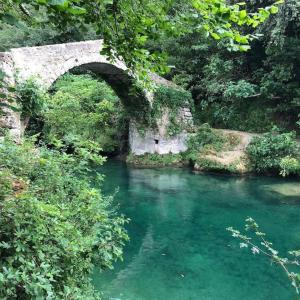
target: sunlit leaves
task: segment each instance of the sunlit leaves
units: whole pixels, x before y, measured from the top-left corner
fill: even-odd
[[[66,10],[70,13],[74,15],[81,15],[86,13],[86,9],[76,6],[71,6],[73,7],[70,7]]]
[[[69,1],[67,0],[50,0],[49,2],[48,0],[48,4],[51,6],[54,6],[58,8],[59,9],[63,9],[63,10],[67,8],[69,5]]]
[[[249,42],[257,36],[253,35],[241,35],[236,26],[249,26],[254,28],[265,21],[270,15],[278,12],[278,6],[283,2],[279,1],[269,7],[259,8],[257,12],[253,12],[249,13],[245,8],[245,2],[241,2],[230,6],[225,0],[191,0],[192,5],[199,13],[199,22],[204,30],[208,31],[213,38],[217,40],[225,40],[229,49],[236,51],[246,51],[250,49]]]
[[[277,6],[271,6],[270,11],[271,14],[276,14],[278,11],[279,10]]]
[[[272,173],[279,174],[282,170],[282,159],[287,157],[294,158],[298,161],[300,161],[299,153],[300,148],[297,142],[295,132],[284,133],[280,134],[275,132],[270,132],[261,136],[255,137],[247,147],[246,150],[250,164],[257,173]]]
[[[222,39],[221,38],[217,33],[213,32],[212,31],[211,35],[214,39],[218,40]]]

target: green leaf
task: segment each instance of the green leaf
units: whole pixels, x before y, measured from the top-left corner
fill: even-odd
[[[240,44],[239,49],[241,52],[245,52],[251,49],[252,48],[248,45],[241,45]]]
[[[13,93],[14,92],[16,91],[16,88],[12,86],[11,86],[7,87],[7,89],[8,91]]]
[[[247,16],[247,11],[245,10],[241,10],[239,14],[240,19],[245,19]]]
[[[270,10],[271,14],[275,14],[278,13],[279,9],[277,6],[271,6]]]
[[[69,1],[67,0],[50,0],[49,3],[49,5],[53,6],[57,6],[55,7],[62,9],[66,9],[68,7],[69,3]]]
[[[73,6],[69,8],[68,7],[67,11],[72,14],[75,15],[81,15],[86,13],[86,9],[84,8],[82,8],[77,6]]]
[[[140,36],[138,37],[137,38],[138,42],[141,44],[145,44],[148,38],[147,36]]]
[[[9,14],[0,14],[0,20],[5,23],[11,25],[17,25],[18,23],[18,21],[13,15]]]
[[[219,40],[220,40],[221,37],[216,33],[212,32],[211,35],[214,39]]]

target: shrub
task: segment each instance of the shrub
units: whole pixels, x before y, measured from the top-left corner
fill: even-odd
[[[225,164],[217,161],[212,158],[208,158],[204,156],[199,155],[196,160],[195,165],[195,169],[200,171],[204,171],[220,173],[238,173],[239,171],[237,165],[233,163],[231,164]]]
[[[221,150],[226,140],[225,139],[217,130],[215,130],[208,125],[210,124],[202,124],[198,129],[195,135],[191,136],[189,140],[188,141],[188,148],[191,149],[201,150],[202,149],[206,146],[210,145],[213,150],[219,151]]]
[[[300,160],[289,156],[282,158],[280,162],[280,170],[281,168],[280,175],[282,175],[284,177],[288,176],[291,174],[300,174]]]
[[[97,295],[93,289],[89,279],[94,264],[103,269],[112,267],[112,263],[122,255],[122,246],[127,237],[123,227],[125,219],[117,215],[111,207],[109,199],[103,198],[99,190],[92,187],[90,182],[89,171],[89,160],[94,156],[80,151],[72,155],[48,150],[44,148],[34,149],[32,141],[25,141],[23,145],[17,145],[6,139],[0,146],[0,184],[1,188],[0,201],[0,299],[98,299]]]
[[[15,91],[17,98],[17,102],[20,104],[23,118],[35,116],[39,115],[45,107],[45,103],[48,96],[46,92],[43,88],[37,81],[34,77],[29,79],[16,85]]]
[[[194,162],[197,161],[199,154],[208,150],[220,151],[224,145],[226,141],[225,137],[220,134],[217,130],[211,128],[208,123],[206,123],[198,127],[197,132],[193,135],[191,135],[187,142],[188,149],[185,155],[186,159],[190,160]]]
[[[12,179],[12,174],[7,170],[3,170],[5,171],[0,171],[0,201],[4,200],[5,198],[6,197],[12,193],[13,188]]]
[[[280,134],[276,132],[270,132],[261,136],[255,137],[253,139],[246,149],[250,164],[253,169],[259,173],[279,173],[283,165],[284,161],[282,161],[284,158],[289,157],[289,159],[293,158],[297,159],[299,155],[299,145],[294,137],[296,137],[294,132]]]
[[[138,155],[130,154],[127,157],[127,163],[129,163],[144,166],[159,166],[157,167],[164,166],[173,166],[185,164],[181,155],[182,154],[163,154],[163,155],[155,153],[156,154],[145,153],[147,154],[136,156]]]

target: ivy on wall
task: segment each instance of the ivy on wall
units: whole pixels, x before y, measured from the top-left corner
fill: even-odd
[[[170,136],[176,135],[184,130],[189,130],[191,126],[181,118],[180,113],[180,109],[185,107],[190,108],[193,112],[193,101],[192,96],[190,92],[182,89],[178,89],[171,87],[165,86],[161,86],[156,89],[154,94],[154,98],[152,110],[150,112],[149,117],[149,121],[150,125],[153,129],[157,129],[158,123],[162,118],[164,113],[168,114],[167,134]]]

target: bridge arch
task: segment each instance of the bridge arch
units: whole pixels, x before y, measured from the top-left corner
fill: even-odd
[[[103,48],[103,40],[89,41],[50,45],[34,47],[25,47],[12,49],[8,52],[0,53],[0,68],[6,75],[6,80],[13,85],[31,78],[37,79],[44,87],[49,88],[61,76],[67,72],[77,67],[88,70],[100,75],[114,90],[126,107],[132,108],[132,119],[143,117],[143,112],[151,108],[151,104],[153,100],[151,93],[141,90],[136,94],[131,94],[131,86],[133,85],[135,78],[128,70],[124,62],[118,60],[111,63],[106,56],[99,54]],[[165,136],[166,128],[165,124],[159,125],[157,131],[149,128],[143,136],[139,134],[136,123],[131,121],[129,136],[129,140],[131,151],[136,154],[151,153],[176,153],[186,150],[185,139],[187,138],[185,133],[172,137]],[[0,119],[0,127],[1,124],[10,129],[11,134],[18,138],[23,130],[20,114],[8,110],[4,118]],[[170,85],[170,82],[155,74],[150,74],[152,81],[157,85]]]
[[[42,85],[48,88],[61,76],[67,72],[77,67],[94,72],[102,77],[115,91],[125,106],[130,104],[137,103],[148,106],[150,104],[149,99],[146,94],[141,91],[138,96],[133,96],[130,92],[130,88],[134,81],[134,76],[130,75],[124,63],[120,60],[113,63],[105,56],[100,54],[103,47],[103,40],[90,41],[51,45],[35,47],[28,47],[12,49],[8,54],[12,62],[12,72],[18,75],[14,81],[23,81],[29,78],[33,77],[40,81]]]

